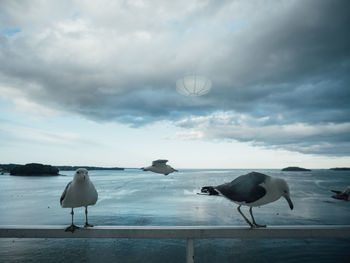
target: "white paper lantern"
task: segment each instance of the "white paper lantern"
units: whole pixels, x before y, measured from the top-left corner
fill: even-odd
[[[212,84],[210,80],[202,76],[196,75],[190,75],[177,80],[176,84],[177,88],[177,92],[181,94],[181,95],[190,96],[201,96],[206,94],[210,91]]]

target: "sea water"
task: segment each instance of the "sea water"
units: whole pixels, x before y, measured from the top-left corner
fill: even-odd
[[[231,181],[238,176],[253,171],[245,169],[180,170],[167,176],[133,169],[127,169],[123,171],[89,171],[90,178],[98,191],[99,197],[97,205],[89,207],[89,223],[96,225],[115,225],[204,226],[237,226],[246,224],[237,211],[235,204],[222,197],[197,195],[202,186],[215,185]],[[0,239],[0,262],[178,262],[185,262],[185,240],[127,239],[13,239]],[[350,224],[350,202],[332,199],[331,189],[342,190],[350,185],[350,171],[315,170],[308,172],[283,172],[279,170],[253,170],[286,179],[290,187],[294,210],[290,210],[287,202],[282,198],[275,202],[253,210],[257,223],[270,225],[335,225]],[[204,239],[195,241],[195,262],[342,262],[350,257],[350,241],[333,239],[277,240]],[[71,221],[70,209],[60,208],[59,199],[66,185],[73,177],[74,171],[62,171],[60,176],[44,177],[32,177],[0,175],[0,225],[69,225]],[[84,207],[75,209],[74,222],[78,225],[83,225],[85,221]],[[249,216],[247,207],[242,210]]]

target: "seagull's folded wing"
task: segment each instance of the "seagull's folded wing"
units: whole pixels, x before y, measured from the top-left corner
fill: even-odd
[[[60,201],[61,206],[62,204],[62,203],[66,196],[68,189],[70,186],[72,182],[72,181],[68,183],[64,190],[64,191],[61,196]]]
[[[226,197],[234,201],[241,202],[250,203],[254,202],[263,197],[266,193],[265,188],[259,185],[265,181],[266,176],[262,174],[247,174],[247,175],[239,177],[229,183],[224,184],[214,187],[218,190]]]

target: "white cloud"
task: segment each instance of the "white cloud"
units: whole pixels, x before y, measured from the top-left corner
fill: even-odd
[[[21,142],[36,143],[47,145],[51,144],[61,146],[72,146],[76,145],[82,141],[82,139],[79,134],[71,132],[56,132],[48,130],[37,128],[28,127],[19,125],[14,125],[4,124],[2,127],[2,131],[9,134],[13,137],[15,141],[18,140]]]
[[[3,98],[12,101],[14,105],[16,110],[20,112],[27,113],[28,115],[32,115],[32,117],[50,117],[57,116],[61,114],[60,111],[54,109],[46,106],[42,104],[39,104],[27,98],[26,99],[26,94],[20,90],[0,86],[0,93]],[[40,90],[39,86],[32,85],[28,85],[28,88],[32,90]]]

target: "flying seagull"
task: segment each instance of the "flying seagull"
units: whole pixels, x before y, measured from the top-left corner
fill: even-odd
[[[335,195],[333,195],[332,198],[341,200],[350,201],[350,186],[345,189],[346,190],[341,191],[335,190],[330,190],[335,193],[337,194]]]
[[[93,184],[90,180],[88,174],[88,170],[84,168],[80,168],[76,170],[74,177],[72,181],[68,183],[60,199],[60,203],[63,208],[71,208],[72,224],[64,230],[67,231],[74,232],[74,230],[79,228],[78,226],[74,225],[73,221],[74,213],[73,208],[85,206],[85,214],[86,218],[85,227],[94,227],[88,223],[88,219],[87,215],[88,213],[87,206],[96,204],[98,198],[98,194]]]
[[[167,175],[173,172],[175,172],[179,171],[173,168],[169,165],[165,164],[169,161],[167,160],[160,159],[158,160],[153,161],[151,166],[140,168],[144,171],[151,171],[155,173],[159,173],[162,174]]]
[[[289,188],[285,180],[279,178],[275,178],[261,173],[252,172],[245,175],[240,176],[233,180],[232,182],[223,184],[216,186],[208,186],[202,187],[201,192],[211,195],[221,195],[238,204],[238,211],[244,219],[252,228],[259,227],[266,227],[266,225],[260,225],[256,223],[252,211],[252,207],[261,206],[275,201],[282,197],[286,199],[289,205],[290,209],[293,209],[293,204],[290,198]],[[252,219],[252,222],[244,215],[240,209],[242,205],[248,206],[250,207],[249,211]]]

